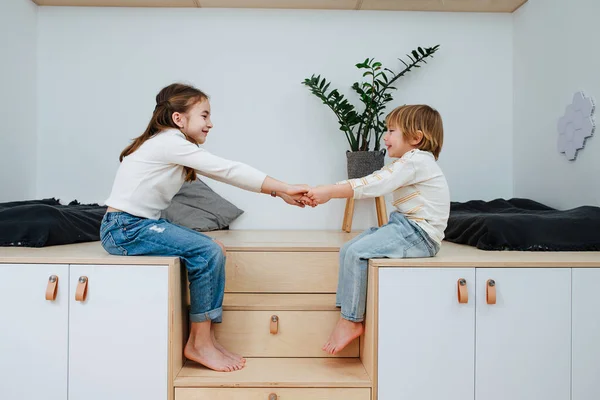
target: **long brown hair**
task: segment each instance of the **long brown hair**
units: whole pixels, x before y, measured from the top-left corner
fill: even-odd
[[[387,116],[386,121],[388,127],[395,127],[401,130],[405,138],[410,139],[416,137],[418,131],[423,132],[423,137],[417,147],[422,150],[431,152],[437,161],[443,145],[443,124],[442,119],[438,111],[427,105],[405,105],[396,108]]]
[[[170,129],[180,129],[175,123],[172,118],[173,112],[187,113],[191,107],[204,100],[208,100],[208,96],[201,91],[191,86],[178,83],[174,83],[162,89],[156,96],[156,105],[151,119],[146,129],[143,134],[133,140],[131,144],[124,149],[120,155],[119,160],[122,162],[124,158],[134,152],[146,141],[162,131]],[[183,166],[186,175],[185,181],[193,181],[197,179],[196,171],[192,168]],[[182,132],[188,141],[198,144],[194,139],[186,135]]]

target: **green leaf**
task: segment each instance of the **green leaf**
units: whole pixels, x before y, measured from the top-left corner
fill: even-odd
[[[372,75],[371,83],[365,82],[361,83],[355,82],[351,87],[357,94],[364,107],[360,112],[341,94],[335,88],[327,94],[331,83],[319,75],[313,75],[301,82],[317,97],[333,111],[335,115],[340,128],[344,133],[352,151],[367,150],[371,147],[378,148],[380,140],[385,129],[385,112],[387,105],[394,99],[390,92],[398,88],[393,84],[399,79],[415,68],[420,68],[423,64],[427,64],[426,58],[432,57],[435,52],[439,50],[439,45],[431,47],[418,47],[407,55],[408,62],[398,59],[404,66],[403,70],[395,74],[390,68],[383,68],[382,62],[374,62],[374,58],[366,58],[364,62],[355,65],[360,69],[368,69],[362,75],[363,79]],[[374,141],[374,146],[370,143]]]

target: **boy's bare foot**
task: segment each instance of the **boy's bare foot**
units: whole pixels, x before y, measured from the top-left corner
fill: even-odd
[[[245,365],[243,363],[236,361],[227,356],[217,349],[212,343],[193,346],[188,340],[184,353],[186,358],[196,362],[216,371],[230,372],[242,369]]]
[[[364,332],[364,328],[362,322],[354,322],[341,318],[331,334],[327,342],[323,345],[322,350],[330,354],[336,354],[348,345],[353,340],[358,337]]]
[[[245,364],[247,360],[240,355],[236,353],[229,351],[222,346],[216,339],[213,328],[212,330],[211,328],[211,339],[216,349],[218,350],[226,356],[238,363],[240,362],[243,364]]]

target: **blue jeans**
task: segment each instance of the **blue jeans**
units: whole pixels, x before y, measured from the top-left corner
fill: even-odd
[[[214,323],[220,323],[222,319],[222,307],[225,283],[225,265],[226,259],[220,246],[210,237],[194,230],[170,223],[164,219],[157,220],[137,217],[124,212],[108,212],[103,218],[100,230],[100,236],[103,248],[110,254],[128,256],[146,255],[151,256],[174,256],[179,257],[187,269],[190,292],[190,320],[195,323],[210,320]]]
[[[336,306],[341,308],[341,315],[344,319],[355,322],[360,322],[364,320],[366,301],[368,270],[368,260],[372,258],[407,258],[432,257],[436,255],[439,250],[439,245],[434,241],[415,223],[406,218],[402,213],[392,212],[388,224],[381,227],[373,227],[365,231],[345,244],[340,251],[338,284],[336,298]]]

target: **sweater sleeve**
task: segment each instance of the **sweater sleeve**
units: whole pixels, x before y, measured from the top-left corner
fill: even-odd
[[[247,190],[255,192],[260,192],[263,182],[268,175],[246,164],[219,157],[175,134],[167,140],[163,148],[165,161],[170,163],[192,168],[196,170],[198,174]]]
[[[367,176],[360,178],[347,180],[336,183],[338,184],[349,183],[354,191],[354,198],[358,199],[382,196],[391,193],[399,187],[412,184],[415,180],[415,169],[411,160],[399,159],[393,163]]]

